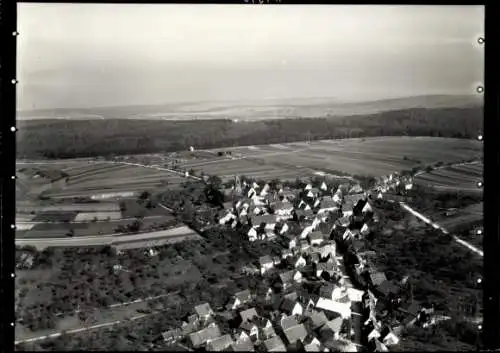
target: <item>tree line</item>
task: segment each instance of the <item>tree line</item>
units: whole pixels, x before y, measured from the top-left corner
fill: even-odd
[[[17,144],[17,157],[22,158],[69,158],[126,154],[167,152],[185,150],[192,146],[205,149],[243,145],[251,145],[281,143],[308,140],[352,138],[380,136],[426,136],[464,138],[475,138],[483,125],[483,108],[470,107],[470,108],[411,109],[390,111],[367,115],[339,117],[282,119],[234,123],[230,120],[153,121],[125,119],[87,120],[71,120],[19,121],[20,137]]]

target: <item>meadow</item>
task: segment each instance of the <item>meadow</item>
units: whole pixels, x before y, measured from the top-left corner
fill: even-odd
[[[72,229],[74,237],[85,236],[93,236],[118,233],[117,228],[121,226],[126,226],[130,224],[134,221],[134,218],[130,218],[126,219],[114,220],[103,222],[67,223],[43,223],[37,224],[28,231],[21,235],[15,234],[19,237],[24,238],[40,239],[45,238],[63,238],[68,237],[68,234]],[[141,229],[145,230],[173,221],[174,217],[167,214],[162,216],[150,216],[141,220]]]
[[[475,163],[471,163],[454,165],[435,169],[427,173],[423,173],[415,178],[415,182],[424,185],[431,185],[439,189],[446,190],[450,190],[459,189],[471,192],[482,192],[482,190],[477,187],[477,182],[482,180],[484,167],[482,162]]]
[[[192,168],[196,171],[228,178],[237,174],[252,177],[266,179],[280,178],[287,179],[311,175],[318,171],[324,171],[332,174],[336,171],[349,174],[379,176],[402,170],[410,170],[414,167],[422,167],[439,162],[451,163],[480,158],[483,152],[481,142],[472,140],[426,137],[385,137],[330,140],[266,145],[247,146],[219,149],[214,150],[218,152],[231,152],[231,157],[224,157],[217,160],[198,160],[181,164],[181,168]],[[450,176],[450,184],[456,181],[459,176]],[[465,173],[461,183],[466,184],[467,178]]]

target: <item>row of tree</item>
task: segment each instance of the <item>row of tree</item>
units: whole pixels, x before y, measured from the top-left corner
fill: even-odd
[[[17,154],[22,158],[44,157],[51,158],[64,158],[162,152],[186,150],[190,146],[204,149],[238,145],[256,145],[320,139],[330,139],[381,136],[426,136],[468,138],[475,139],[478,131],[482,131],[483,117],[482,108],[445,108],[432,110],[420,109],[413,109],[383,112],[366,116],[359,116],[306,119],[286,119],[254,122],[250,124],[236,124],[229,120],[163,121],[151,121],[124,119],[112,119],[85,121],[62,121],[52,120],[44,122],[24,121],[18,126],[24,137],[18,141]],[[59,136],[54,140],[53,135]]]

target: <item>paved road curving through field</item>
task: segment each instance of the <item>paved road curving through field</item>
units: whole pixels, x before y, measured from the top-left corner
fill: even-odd
[[[401,207],[423,221],[428,224],[439,230],[445,234],[450,234],[445,228],[434,222],[422,214],[412,208],[403,202],[400,202]],[[467,247],[468,249],[482,257],[484,256],[483,251],[477,248],[471,244],[458,237],[453,234],[453,239],[458,243],[463,246]]]

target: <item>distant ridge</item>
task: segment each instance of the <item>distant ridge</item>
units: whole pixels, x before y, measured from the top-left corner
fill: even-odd
[[[443,108],[479,107],[483,104],[481,96],[471,95],[423,95],[421,96],[393,98],[380,100],[357,102],[342,102],[334,98],[304,98],[282,99],[268,99],[257,101],[193,102],[152,105],[117,106],[111,107],[46,109],[26,111],[19,111],[17,118],[21,120],[84,120],[107,119],[178,120],[218,119],[261,120],[292,118],[306,118],[363,115],[395,110],[418,108],[432,109]]]

